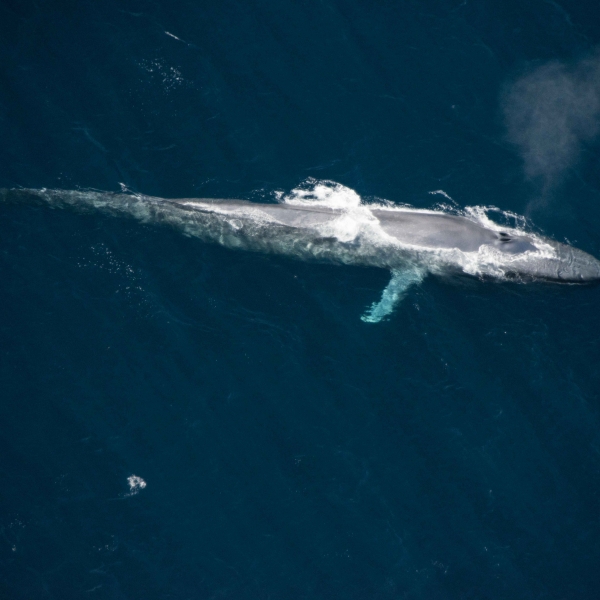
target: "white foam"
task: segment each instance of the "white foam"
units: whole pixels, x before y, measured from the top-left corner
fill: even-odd
[[[126,496],[133,496],[138,494],[141,490],[145,489],[147,485],[145,481],[140,477],[133,474],[127,478],[127,480],[130,490]]]
[[[362,203],[361,197],[353,190],[336,182],[328,180],[317,180],[313,178],[308,178],[300,187],[293,189],[288,195],[284,195],[280,198],[284,203],[307,206],[322,206],[337,209],[349,209],[361,207]]]
[[[431,195],[441,195],[446,198],[452,202],[454,202],[450,195],[443,190],[439,189],[440,190],[429,191],[428,193]]]
[[[286,204],[300,206],[316,206],[334,209],[340,212],[338,217],[317,228],[324,237],[334,237],[342,242],[350,242],[361,236],[372,235],[375,229],[380,229],[378,220],[373,216],[368,205],[363,204],[361,197],[357,192],[339,183],[328,180],[317,180],[309,177],[300,187],[294,189],[287,195],[283,194],[279,196],[280,201]]]

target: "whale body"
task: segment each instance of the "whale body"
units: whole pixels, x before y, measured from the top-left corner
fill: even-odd
[[[1,189],[0,202],[45,204],[53,208],[69,208],[80,212],[99,211],[108,215],[132,217],[144,223],[167,224],[187,235],[234,249],[272,253],[299,259],[384,268],[392,271],[392,277],[379,302],[373,304],[362,318],[367,322],[377,322],[389,314],[411,285],[418,283],[429,273],[438,274],[457,272],[475,276],[525,281],[540,280],[561,283],[588,283],[600,281],[600,261],[580,250],[546,237],[513,229],[504,229],[489,221],[484,223],[471,217],[438,211],[410,209],[379,205],[363,205],[347,207],[332,207],[308,201],[300,202],[258,203],[241,200],[200,198],[166,199],[137,194],[71,190]]]

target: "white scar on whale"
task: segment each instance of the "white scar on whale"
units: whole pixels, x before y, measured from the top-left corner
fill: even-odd
[[[361,320],[371,323],[379,322],[390,314],[412,286],[421,282],[428,274],[439,275],[462,273],[477,277],[504,280],[532,281],[539,280],[561,283],[588,283],[600,281],[600,261],[578,249],[517,227],[502,227],[487,217],[487,208],[475,207],[456,215],[443,210],[422,210],[385,204],[365,204],[354,191],[337,183],[312,181],[309,188],[295,190],[287,196],[280,194],[277,203],[259,203],[241,200],[201,198],[167,199],[137,194],[71,190],[31,189],[0,189],[0,201],[11,203],[43,204],[55,208],[67,208],[81,212],[93,211],[115,216],[130,216],[144,223],[170,225],[186,235],[234,249],[276,254],[302,260],[384,268],[391,272],[391,279],[380,300],[367,309]]]

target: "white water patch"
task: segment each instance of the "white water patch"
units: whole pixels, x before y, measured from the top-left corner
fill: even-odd
[[[446,192],[444,190],[438,189],[440,190],[429,191],[428,193],[431,195],[440,195],[444,197],[452,202],[454,202],[453,198]]]
[[[175,89],[184,85],[187,83],[183,77],[180,69],[176,67],[167,65],[163,59],[155,59],[153,60],[142,60],[137,63],[139,67],[149,74],[150,79],[160,83],[165,93],[170,93]],[[175,37],[170,33],[171,37]]]
[[[530,230],[531,226],[526,217],[509,211],[502,210],[494,206],[487,206],[475,205],[473,206],[467,206],[461,211],[461,215],[472,220],[489,229],[496,231],[504,231],[516,235],[532,235]],[[505,221],[505,224],[500,224],[490,218],[489,213],[497,213],[501,219]],[[514,225],[508,225],[512,222]]]
[[[368,205],[364,204],[359,194],[354,190],[334,181],[309,178],[303,184],[286,195],[279,195],[280,202],[294,206],[328,208],[339,213],[338,217],[317,228],[324,237],[334,237],[342,242],[351,242],[360,236],[372,238],[386,235],[380,227],[379,222],[373,215]]]
[[[140,477],[136,475],[130,475],[127,479],[130,491],[124,496],[128,497],[136,495],[142,490],[146,488],[147,486],[146,482]]]
[[[362,206],[362,201],[360,195],[352,189],[330,180],[317,180],[313,178],[309,178],[299,187],[294,189],[287,195],[283,195],[279,198],[285,203],[306,206],[320,206],[335,209],[349,210],[353,208],[358,208]]]

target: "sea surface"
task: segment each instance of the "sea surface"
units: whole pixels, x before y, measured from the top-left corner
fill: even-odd
[[[390,281],[386,270],[303,262],[211,246],[164,226],[40,206],[0,204],[0,599],[55,599],[410,600],[597,599],[600,592],[600,287],[429,277],[411,289],[394,312],[377,324],[360,319]],[[600,7],[596,1],[552,0],[293,0],[102,0],[0,0],[0,187],[121,190],[163,197],[217,197],[273,202],[294,190],[337,185],[362,199],[420,208],[485,206],[499,222],[513,220],[600,257]]]

